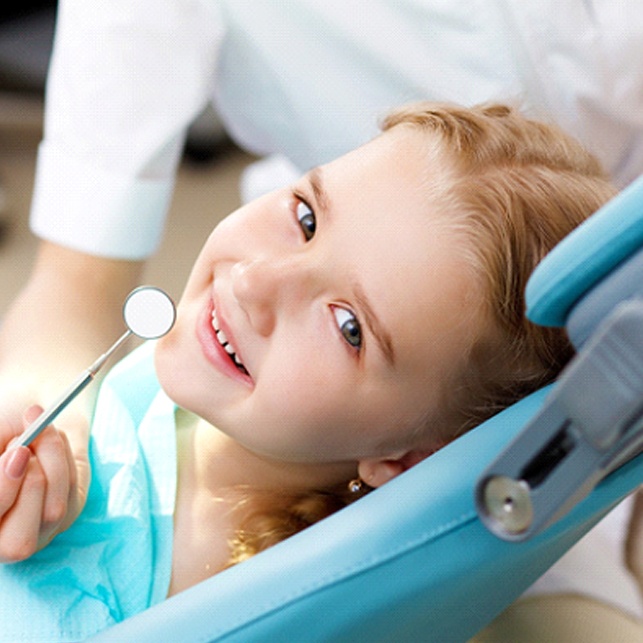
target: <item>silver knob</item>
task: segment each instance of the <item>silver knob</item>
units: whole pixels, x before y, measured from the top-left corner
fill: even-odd
[[[502,535],[516,535],[521,534],[528,530],[533,521],[534,515],[530,494],[530,487],[524,480],[517,480],[504,476],[495,476],[488,479],[484,485],[482,499],[483,512],[489,527],[496,533]]]

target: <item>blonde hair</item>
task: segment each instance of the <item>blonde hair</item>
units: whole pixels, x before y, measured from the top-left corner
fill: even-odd
[[[472,269],[483,281],[486,298],[485,312],[491,320],[491,332],[479,338],[471,347],[464,372],[448,403],[458,408],[463,423],[443,441],[447,442],[555,378],[574,353],[564,329],[539,327],[526,318],[524,293],[527,281],[537,265],[556,244],[616,193],[597,160],[574,139],[555,126],[526,118],[515,108],[500,104],[481,105],[469,109],[446,104],[422,103],[397,109],[384,120],[384,131],[400,126],[410,126],[437,136],[441,156],[452,166],[447,185],[447,213],[468,240],[466,244]]]
[[[527,280],[539,261],[564,237],[616,193],[596,159],[577,142],[555,126],[526,118],[516,108],[492,103],[469,108],[439,103],[421,102],[402,107],[387,115],[382,125],[383,132],[398,127],[411,127],[430,136],[432,146],[437,140],[439,157],[446,164],[446,181],[439,195],[456,228],[464,232],[470,266],[486,290],[484,309],[491,330],[473,341],[445,407],[457,411],[458,422],[441,437],[444,444],[555,378],[574,352],[563,329],[537,327],[526,319],[524,293]],[[247,512],[231,545],[230,564],[235,564],[284,539],[336,511],[361,495],[348,493],[345,486],[293,495],[274,494],[256,501],[253,510]],[[434,418],[428,413],[417,435],[435,431]]]

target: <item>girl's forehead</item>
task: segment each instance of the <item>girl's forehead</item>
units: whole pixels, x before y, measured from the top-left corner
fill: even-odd
[[[362,146],[320,168],[329,196],[337,190],[355,190],[366,200],[370,194],[377,200],[383,200],[388,207],[392,207],[392,198],[402,205],[411,198],[420,209],[432,208],[444,201],[453,182],[454,170],[453,160],[444,148],[440,139],[433,133],[424,131],[417,127],[400,125],[386,131]]]
[[[466,242],[457,228],[450,224],[449,216],[432,182],[429,164],[433,155],[427,155],[424,143],[426,137],[407,128],[395,128],[335,163],[322,168],[319,177],[326,187],[328,204],[332,204],[339,261],[346,259],[354,278],[359,281],[376,317],[391,338],[397,357],[413,365],[420,363],[437,365],[457,358],[468,335],[480,293],[467,261]]]

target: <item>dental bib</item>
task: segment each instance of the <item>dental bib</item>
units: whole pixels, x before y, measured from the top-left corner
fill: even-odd
[[[135,351],[112,370],[100,389],[90,440],[92,479],[86,506],[74,525],[54,539],[50,545],[26,561],[9,565],[0,565],[0,641],[41,641],[45,642],[82,640],[165,599],[169,585],[171,569],[173,521],[176,481],[175,406],[160,390],[153,368],[153,346],[150,342]]]

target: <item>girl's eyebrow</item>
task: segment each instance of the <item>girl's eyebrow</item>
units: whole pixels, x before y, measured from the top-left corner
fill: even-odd
[[[315,167],[308,173],[307,177],[311,186],[317,204],[324,212],[326,216],[330,216],[332,208],[328,193],[325,189],[322,174],[321,168]]]
[[[391,335],[381,324],[379,319],[375,314],[366,294],[361,286],[358,282],[354,282],[352,287],[354,296],[363,315],[366,323],[390,367],[394,369],[396,365],[395,351],[393,345]]]
[[[352,285],[353,296],[363,314],[365,322],[389,365],[395,369],[395,353],[391,335],[381,324],[362,286],[358,281],[354,281]],[[321,168],[315,167],[307,175],[317,206],[321,209],[329,221],[331,217],[331,203],[329,195],[325,188]]]

